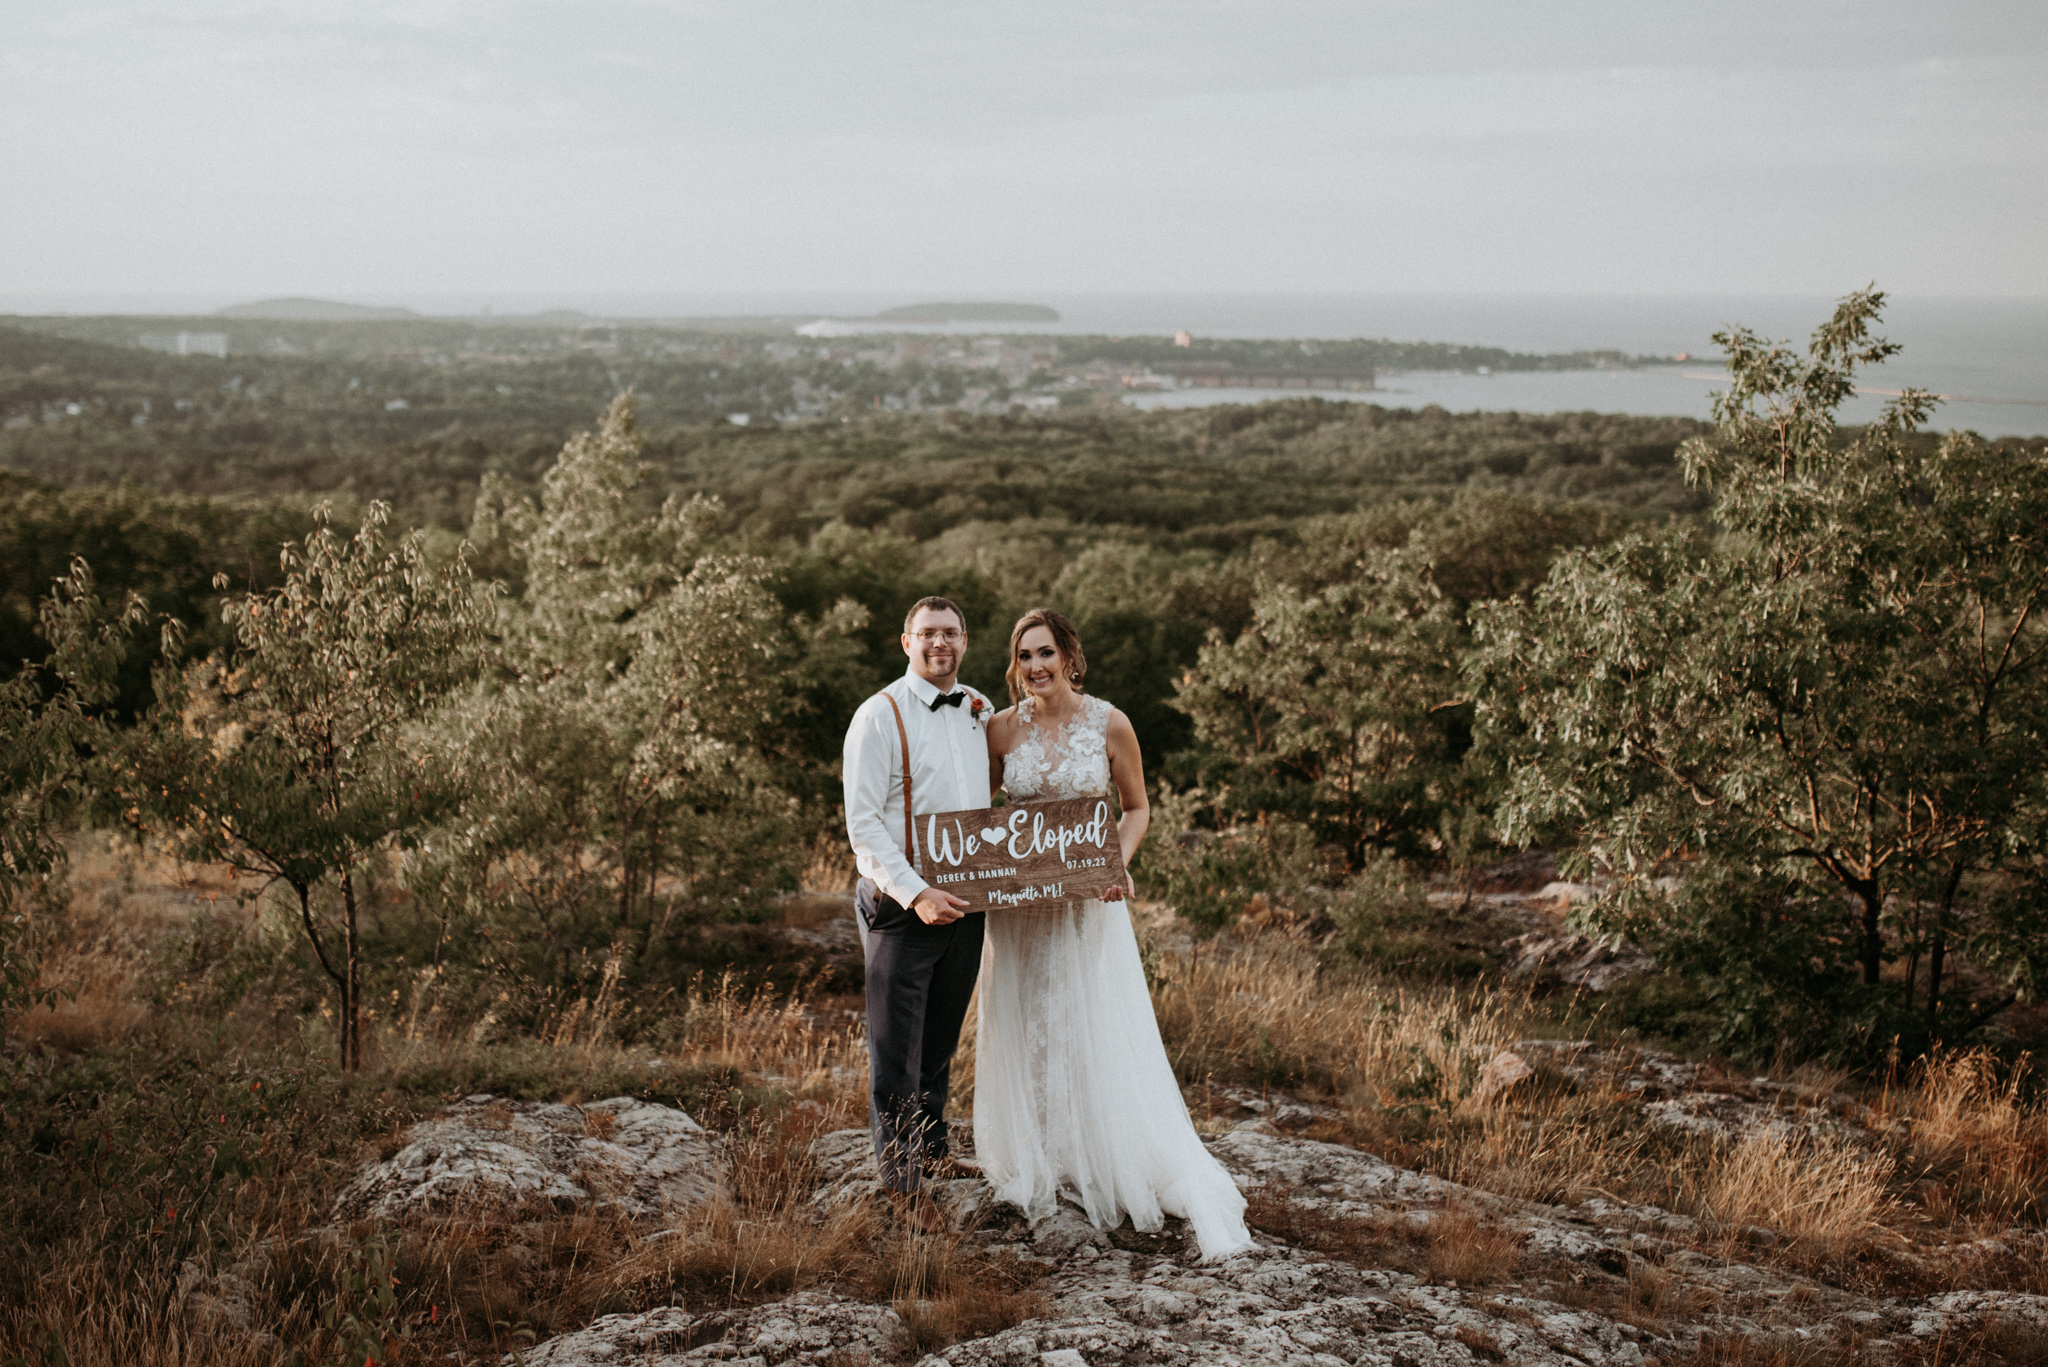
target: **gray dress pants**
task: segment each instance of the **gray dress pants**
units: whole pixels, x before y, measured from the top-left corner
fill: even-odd
[[[979,971],[985,924],[984,914],[972,913],[944,926],[930,926],[863,878],[856,889],[856,906],[865,958],[866,1017],[871,1076],[871,1119],[882,1182],[891,1191],[917,1190],[925,1163],[946,1154],[948,1145],[944,1114],[952,1059]]]

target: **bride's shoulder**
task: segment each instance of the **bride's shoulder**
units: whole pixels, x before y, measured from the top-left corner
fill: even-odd
[[[1135,742],[1135,729],[1127,715],[1105,699],[1090,697],[1091,719],[1098,730],[1109,740],[1116,741],[1127,739]]]

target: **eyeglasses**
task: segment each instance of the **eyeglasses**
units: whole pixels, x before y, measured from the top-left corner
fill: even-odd
[[[943,643],[951,645],[960,642],[964,637],[964,633],[957,629],[924,629],[913,633],[916,640],[924,644]]]

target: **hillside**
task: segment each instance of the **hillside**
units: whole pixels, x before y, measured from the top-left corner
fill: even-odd
[[[219,310],[218,316],[225,319],[304,322],[387,321],[418,318],[418,314],[409,309],[369,306],[301,297],[284,297],[231,306]]]

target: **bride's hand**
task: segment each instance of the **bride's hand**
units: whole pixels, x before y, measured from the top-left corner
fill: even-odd
[[[1112,884],[1103,890],[1100,900],[1113,902],[1126,900],[1129,890],[1129,880],[1125,879]]]

